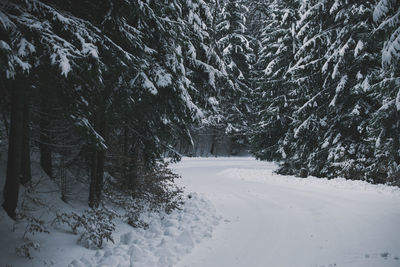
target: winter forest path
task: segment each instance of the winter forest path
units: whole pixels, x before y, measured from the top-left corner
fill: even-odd
[[[400,192],[390,187],[370,185],[362,182],[348,181],[341,179],[330,180],[313,178],[301,179],[273,174],[274,165],[270,163],[260,162],[250,158],[222,158],[194,159],[186,158],[181,162],[171,167],[183,177],[179,182],[189,190],[204,194],[215,206],[222,219],[213,234],[212,238],[204,241],[196,246],[191,253],[185,256],[177,266],[182,267],[221,267],[225,266],[258,267],[287,267],[380,266],[400,266]]]

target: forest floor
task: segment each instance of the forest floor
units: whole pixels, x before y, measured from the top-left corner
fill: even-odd
[[[122,222],[118,222],[114,238],[115,243],[108,242],[102,250],[89,250],[77,244],[78,236],[47,223],[50,234],[38,234],[33,237],[40,245],[40,251],[33,251],[31,260],[16,256],[14,250],[23,240],[24,224],[13,223],[0,209],[0,266],[122,266],[145,267],[167,266],[190,267],[258,266],[267,267],[337,267],[400,266],[400,188],[381,185],[372,185],[364,182],[339,179],[298,178],[273,174],[276,165],[247,158],[186,158],[170,167],[182,176],[178,183],[185,188],[186,202],[182,209],[171,214],[143,214],[142,219],[149,223],[149,230],[135,229]],[[44,216],[50,222],[56,211],[68,212],[85,209],[87,196],[82,194],[87,188],[76,192],[77,197],[67,205],[61,201],[54,201],[58,190],[42,175],[36,175],[44,180],[38,199],[52,203],[51,211]],[[0,165],[0,170],[4,172],[4,165]],[[0,174],[0,186],[4,183]]]

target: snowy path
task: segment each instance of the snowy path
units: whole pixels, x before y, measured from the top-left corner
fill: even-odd
[[[214,204],[219,215],[223,217],[221,223],[215,230],[211,239],[206,240],[196,246],[177,266],[199,267],[248,266],[278,267],[367,266],[400,266],[400,191],[393,188],[382,186],[375,186],[360,182],[344,181],[340,179],[330,180],[310,178],[301,179],[271,174],[274,165],[244,158],[186,159],[172,167],[184,177],[180,182],[190,191],[202,193]]]

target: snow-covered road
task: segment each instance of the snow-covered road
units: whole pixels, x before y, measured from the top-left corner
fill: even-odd
[[[271,172],[276,167],[271,163],[259,162],[249,158],[224,158],[192,159],[186,158],[181,162],[171,167],[184,177],[180,182],[190,191],[202,193],[214,204],[222,220],[215,230],[212,237],[195,246],[191,253],[183,257],[177,266],[182,267],[220,267],[227,266],[258,267],[284,267],[373,266],[400,266],[400,193],[398,189],[339,179],[330,180],[311,178],[303,179],[276,175]]]

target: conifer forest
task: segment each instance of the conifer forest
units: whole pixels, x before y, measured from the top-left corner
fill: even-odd
[[[61,0],[0,0],[0,177],[2,212],[21,225],[24,243],[14,250],[25,258],[33,258],[40,244],[28,235],[53,233],[55,225],[70,229],[86,247],[102,248],[108,242],[119,241],[112,237],[121,220],[134,228],[148,229],[152,225],[142,217],[148,211],[170,214],[187,209],[184,202],[195,203],[200,196],[188,194],[176,182],[180,175],[169,166],[189,157],[251,157],[276,164],[275,173],[284,176],[321,178],[321,182],[337,178],[394,188],[400,186],[400,0]],[[128,264],[125,266],[173,266],[177,260],[162,256],[157,263]],[[103,265],[99,262],[85,265],[83,261],[69,266],[118,266],[112,263]],[[40,217],[38,210],[51,210],[46,217]],[[85,204],[74,204],[80,196]],[[52,191],[41,199],[40,193]]]

